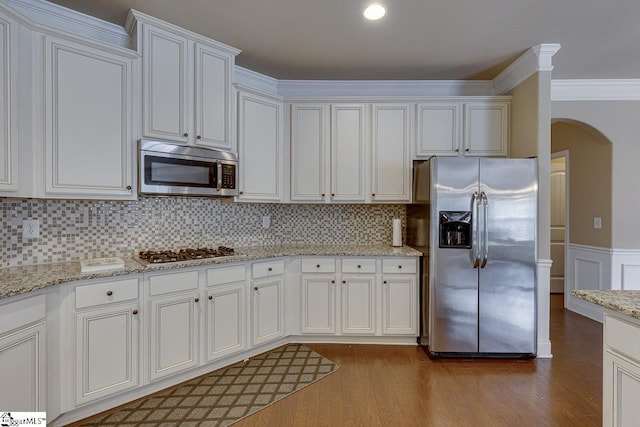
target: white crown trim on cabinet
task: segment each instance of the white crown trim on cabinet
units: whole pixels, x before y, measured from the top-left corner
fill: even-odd
[[[517,59],[492,80],[496,96],[505,94],[517,86],[535,73],[541,71],[550,71],[553,69],[552,62],[552,57],[561,48],[560,44],[541,44],[531,48]]]
[[[618,100],[640,100],[640,79],[563,79],[561,80],[552,80],[551,89],[551,101],[595,101]]]
[[[36,27],[46,26],[95,39],[122,47],[131,48],[131,39],[129,35],[122,26],[105,21],[86,14],[81,13],[47,1],[41,0],[3,0],[16,10],[32,21],[30,25]]]
[[[278,80],[260,73],[241,67],[236,65],[234,73],[234,83],[243,87],[244,89],[249,88],[256,89],[270,95],[278,95]]]

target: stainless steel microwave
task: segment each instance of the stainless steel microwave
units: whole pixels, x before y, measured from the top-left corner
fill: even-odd
[[[219,196],[234,196],[238,195],[237,183],[238,179],[238,159],[237,154],[218,150],[184,145],[157,140],[141,139],[138,144],[139,152],[139,170],[138,189],[140,194],[151,195],[204,196],[214,197]]]

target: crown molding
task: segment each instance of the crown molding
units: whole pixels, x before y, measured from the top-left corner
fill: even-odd
[[[17,11],[25,16],[30,21],[30,26],[47,31],[48,27],[87,37],[126,48],[130,48],[131,44],[131,39],[123,27],[61,6],[44,0],[3,0]]]
[[[160,19],[131,8],[125,21],[125,29],[122,30],[127,34],[133,30],[137,24],[137,22],[152,24],[154,26],[159,27],[165,30],[179,35],[183,37],[187,37],[193,41],[207,45],[223,51],[236,57],[241,51],[241,50],[209,38]]]
[[[272,95],[278,95],[278,80],[273,78],[236,65],[234,71],[234,80],[236,84],[246,87],[250,87]]]
[[[288,98],[311,97],[346,97],[369,96],[393,97],[450,96],[494,96],[492,81],[481,80],[475,81],[451,80],[414,80],[410,81],[392,80],[351,81],[338,80],[278,80],[278,95]]]
[[[553,69],[552,60],[553,55],[561,48],[560,44],[540,44],[529,49],[493,79],[493,83],[495,94],[502,95],[507,93],[535,73],[541,71],[550,71]]]
[[[551,85],[551,101],[593,101],[616,100],[636,101],[640,99],[640,79],[562,79],[560,80],[552,80]]]

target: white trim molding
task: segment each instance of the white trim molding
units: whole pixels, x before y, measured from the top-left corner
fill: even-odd
[[[442,96],[494,96],[493,81],[485,80],[472,81],[460,80],[372,80],[368,81],[330,80],[278,80],[278,95],[289,98],[314,97],[329,97],[351,96],[358,97],[362,96],[399,97]]]
[[[640,79],[558,79],[552,80],[551,87],[551,101],[594,101],[617,100],[640,100]]]
[[[603,322],[604,309],[571,296],[571,291],[578,289],[601,290],[640,290],[640,249],[612,249],[569,243],[567,247],[567,254],[565,288],[565,306],[569,309],[598,321]]]
[[[59,5],[42,0],[3,0],[31,21],[31,26],[47,31],[48,27],[87,37],[126,48],[131,48],[131,38],[122,26],[105,21],[86,14],[69,9]]]
[[[552,60],[553,55],[561,48],[560,44],[541,44],[533,47],[528,50],[498,75],[493,80],[494,91],[496,95],[501,95],[507,93],[535,73],[541,71],[550,71],[553,69]]]
[[[538,259],[537,262],[537,350],[537,358],[552,358],[550,335],[549,336],[550,326],[550,272],[553,261],[549,259]]]
[[[278,80],[268,76],[236,65],[234,72],[234,83],[244,87],[249,87],[271,95],[278,95]]]
[[[612,251],[611,268],[611,289],[618,290],[640,290],[640,249],[616,249]]]

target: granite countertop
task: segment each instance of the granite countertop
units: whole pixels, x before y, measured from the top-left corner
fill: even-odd
[[[235,256],[222,257],[180,262],[150,265],[144,265],[130,257],[121,257],[126,264],[123,269],[86,273],[81,273],[79,261],[0,268],[0,299],[22,294],[55,285],[74,281],[137,274],[152,271],[168,270],[205,265],[212,265],[289,256],[422,256],[421,252],[405,246],[401,247],[393,247],[389,245],[283,245],[237,248]]]
[[[640,320],[640,290],[573,290],[572,293],[576,297],[626,315]]]

